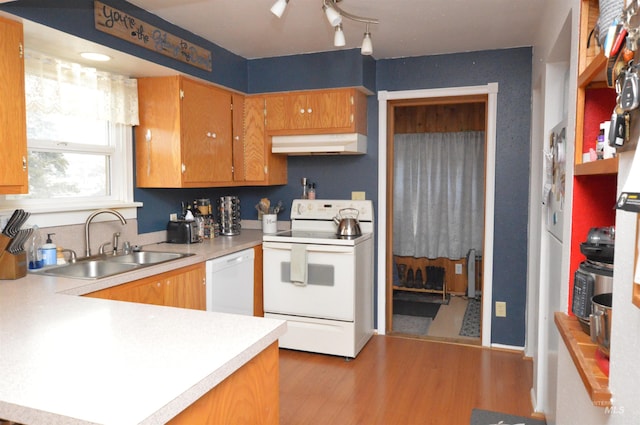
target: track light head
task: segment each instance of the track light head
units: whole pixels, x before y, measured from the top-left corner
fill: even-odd
[[[335,27],[341,23],[342,21],[342,16],[336,9],[324,2],[323,6],[324,12],[325,10],[326,17],[331,26]]]
[[[373,51],[372,41],[371,37],[371,33],[369,31],[368,24],[365,32],[362,44],[361,50],[361,54],[364,55],[372,55]]]
[[[342,24],[340,24],[335,27],[334,42],[334,46],[337,47],[342,47],[346,45],[346,41],[342,26]]]
[[[273,14],[279,18],[281,18],[286,8],[289,1],[290,0],[277,0],[273,5],[270,10]]]

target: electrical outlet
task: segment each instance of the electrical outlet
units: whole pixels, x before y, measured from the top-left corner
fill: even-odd
[[[352,191],[352,200],[365,200],[366,198],[366,192],[362,191]]]
[[[457,275],[461,275],[463,273],[462,264],[458,263],[456,264],[455,265],[455,274]]]
[[[177,213],[171,213],[170,216],[170,221],[177,221]]]
[[[506,302],[502,302],[498,301],[495,304],[495,313],[496,317],[506,317]]]

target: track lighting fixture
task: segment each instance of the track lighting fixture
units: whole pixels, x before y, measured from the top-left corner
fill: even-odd
[[[270,9],[273,14],[279,18],[281,18],[287,6],[289,0],[277,0]]]
[[[362,55],[372,55],[373,49],[371,35],[369,28],[369,24],[379,24],[379,19],[363,17],[351,14],[341,9],[337,3],[344,0],[322,0],[322,8],[330,25],[335,28],[334,37],[334,47],[342,47],[346,45],[346,42],[343,30],[342,23],[343,18],[358,22],[365,23],[366,27],[362,44],[361,51]],[[276,0],[270,11],[279,18],[282,16],[289,0]]]

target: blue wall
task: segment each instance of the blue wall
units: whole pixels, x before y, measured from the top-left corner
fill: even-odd
[[[492,318],[493,343],[518,346],[523,346],[525,341],[527,243],[530,160],[532,49],[528,48],[515,49],[487,51],[377,61],[377,89],[387,91],[482,85],[494,82],[499,84],[498,92],[496,145],[495,222],[494,240],[493,291],[494,301],[506,301],[508,305],[508,318]]]
[[[497,128],[496,195],[494,246],[494,300],[507,301],[509,319],[493,318],[492,343],[523,346],[525,338],[526,273],[527,267],[527,228],[532,50],[524,48],[376,61],[353,50],[253,60],[248,61],[121,0],[109,0],[105,2],[142,20],[180,36],[213,52],[213,71],[206,72],[98,31],[94,28],[92,0],[21,0],[0,5],[0,9],[25,18],[210,81],[247,93],[355,86],[362,87],[372,92],[478,85],[494,82],[499,83]],[[254,205],[263,197],[283,201],[286,206],[301,194],[300,178],[305,177],[317,183],[317,193],[319,198],[349,198],[352,191],[365,191],[377,209],[378,107],[376,96],[371,94],[368,103],[368,154],[363,156],[317,156],[289,158],[289,184],[284,186],[208,189],[135,189],[135,199],[144,203],[138,214],[140,234],[165,229],[169,213],[179,211],[181,201],[204,197],[214,199],[220,196],[235,195],[241,198],[242,219],[257,219]],[[289,220],[286,209],[280,220]]]

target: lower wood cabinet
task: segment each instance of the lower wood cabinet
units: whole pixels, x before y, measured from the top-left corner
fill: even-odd
[[[277,425],[279,421],[279,357],[278,342],[276,341],[215,387],[167,423],[171,425],[212,424],[248,424]]]
[[[174,270],[101,290],[85,295],[89,297],[115,300],[193,309],[206,310],[206,294],[205,263],[201,263]]]

